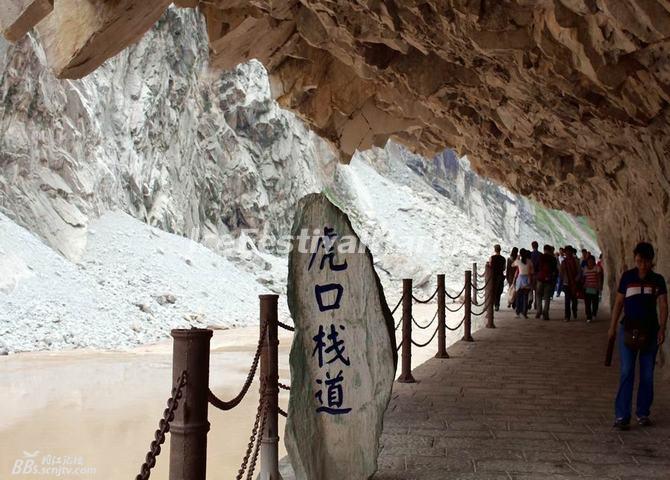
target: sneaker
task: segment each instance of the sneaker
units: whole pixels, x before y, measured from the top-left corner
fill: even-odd
[[[538,319],[542,316],[541,315],[540,313],[536,313],[535,316],[536,319]]]
[[[638,417],[637,421],[638,425],[645,427],[651,426],[652,424],[652,422],[649,417],[644,416],[642,417]]]
[[[630,426],[629,421],[621,418],[622,419],[616,419],[614,423],[613,428],[614,428],[621,431],[626,431],[630,429]]]
[[[523,316],[525,319],[529,319],[528,318],[527,314],[523,314]]]
[[[549,316],[547,315],[543,315],[543,320],[548,321],[549,321]]]
[[[565,317],[564,320],[565,322],[569,322],[570,320],[570,318],[569,317]]]
[[[586,323],[588,324],[592,323],[592,319],[591,318],[587,318]]]

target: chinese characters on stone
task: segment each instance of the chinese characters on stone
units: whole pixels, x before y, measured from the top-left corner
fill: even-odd
[[[315,346],[311,356],[317,359],[319,369],[323,371],[325,366],[325,378],[316,378],[316,383],[319,387],[315,397],[318,403],[316,412],[337,415],[349,413],[352,409],[345,406],[343,385],[344,379],[344,369],[350,366],[350,360],[345,351],[346,347],[344,340],[340,339],[340,331],[345,331],[345,326],[331,323],[326,330],[322,324],[313,338]],[[332,228],[324,227],[324,235],[319,238],[315,252],[311,256],[308,268],[309,272],[313,267],[318,255],[321,255],[318,263],[320,271],[326,268],[333,272],[340,272],[349,268],[346,261],[337,265],[335,257],[335,243],[337,239],[337,234]],[[322,285],[317,283],[314,287],[315,299],[320,312],[339,310],[344,293],[344,287],[338,283],[328,283]],[[332,364],[333,371],[329,370]],[[333,375],[334,370],[338,372]]]

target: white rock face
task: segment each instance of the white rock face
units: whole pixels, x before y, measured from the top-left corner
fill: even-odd
[[[385,149],[375,149],[355,156],[350,165],[339,165],[334,186],[328,192],[329,197],[348,214],[354,226],[375,256],[375,264],[387,293],[393,298],[400,296],[401,278],[413,278],[415,287],[434,291],[437,273],[445,273],[447,290],[458,291],[462,285],[464,269],[472,269],[472,262],[478,262],[480,270],[493,252],[493,245],[500,242],[506,255],[513,246],[529,248],[532,240],[559,245],[570,244],[587,247],[597,254],[597,245],[591,232],[579,232],[579,222],[568,215],[538,207],[500,187],[479,177],[470,170],[467,160],[456,158],[447,170],[441,158],[431,161],[414,156],[398,145],[388,144]],[[537,221],[544,217],[546,225]]]
[[[375,473],[383,416],[389,401],[395,373],[394,321],[384,299],[384,294],[367,248],[358,248],[359,241],[347,217],[323,195],[311,194],[300,201],[293,229],[295,238],[303,232],[318,232],[322,239],[313,249],[299,252],[297,239],[289,258],[288,297],[290,310],[296,326],[290,355],[292,387],[286,429],[286,445],[298,480],[335,480],[339,479],[366,480]]]
[[[463,270],[488,258],[492,244],[502,240],[504,248],[563,235],[576,245],[580,224],[570,217],[537,208],[493,184],[478,178],[463,159],[427,161],[392,145],[357,155],[350,165],[339,165],[327,144],[308,131],[298,119],[272,102],[266,72],[258,62],[251,62],[226,73],[209,70],[203,20],[190,9],[170,9],[143,39],[80,81],[59,81],[48,71],[39,38],[30,36],[13,46],[0,39],[0,214],[0,293],[0,335],[9,351],[86,347],[119,349],[168,337],[170,327],[213,325],[225,327],[253,324],[258,320],[257,292],[286,293],[287,256],[278,254],[282,236],[289,234],[297,201],[305,194],[322,190],[345,211],[375,257],[375,267],[389,296],[396,300],[402,277],[413,276],[416,285],[431,288],[436,273],[447,273],[447,288],[462,282]],[[174,303],[162,300],[167,293],[177,297]],[[242,248],[230,248],[230,234]],[[199,252],[196,259],[182,252]],[[200,276],[212,283],[203,287]]]
[[[258,295],[268,291],[252,274],[238,268],[228,260],[202,245],[180,236],[168,233],[139,221],[120,211],[109,212],[91,222],[86,250],[77,265],[45,245],[26,230],[0,214],[0,249],[11,254],[0,253],[0,337],[9,351],[48,350],[87,347],[102,349],[121,349],[166,338],[171,328],[208,327],[231,327],[256,323],[258,316]],[[280,318],[290,322],[284,301],[280,307]]]
[[[0,207],[4,213],[35,232],[68,258],[77,260],[84,252],[88,220],[115,206],[155,226],[215,246],[218,236],[250,227],[275,237],[291,219],[290,205],[309,192],[321,189],[327,169],[324,164],[335,160],[323,142],[318,141],[292,114],[282,111],[271,101],[265,68],[253,61],[231,72],[214,74],[208,70],[205,25],[194,11],[171,9],[142,41],[111,60],[93,74],[80,81],[59,81],[46,69],[44,53],[38,39],[33,36],[12,47],[0,39],[0,96],[2,103],[0,150]]]

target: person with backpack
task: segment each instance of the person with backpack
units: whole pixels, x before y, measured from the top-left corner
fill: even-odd
[[[499,311],[500,305],[500,300],[504,287],[506,268],[506,259],[500,254],[501,250],[501,246],[497,243],[494,247],[494,255],[491,256],[489,260],[489,264],[492,270],[492,276],[491,281],[493,282],[494,304],[495,311]]]
[[[624,272],[621,277],[615,299],[608,336],[611,342],[617,336],[620,360],[620,381],[615,403],[615,420],[614,427],[620,430],[629,430],[632,408],[632,398],[634,389],[636,361],[639,357],[640,376],[636,406],[637,423],[641,426],[648,426],[652,423],[649,417],[653,399],[653,378],[657,352],[665,340],[668,315],[667,287],[663,276],[653,271],[654,247],[649,243],[640,241],[634,250],[636,268]],[[617,329],[622,310],[624,315]]]
[[[536,276],[536,319],[541,317],[545,320],[549,320],[549,308],[551,299],[558,274],[558,262],[553,252],[553,248],[549,245],[544,245],[543,249],[543,253],[540,258],[538,264],[538,270]]]
[[[586,310],[587,323],[591,323],[592,319],[597,315],[598,303],[603,284],[603,276],[600,267],[596,264],[595,257],[591,256],[587,259],[587,264],[582,273],[584,288],[585,312]]]
[[[525,249],[521,249],[520,254],[520,258],[515,261],[515,266],[517,267],[515,279],[515,285],[517,293],[516,304],[516,319],[522,314],[527,319],[528,305],[528,297],[530,292],[534,274],[533,265],[530,256],[530,252]]]
[[[580,274],[579,262],[575,256],[576,251],[571,245],[565,246],[565,257],[560,267],[559,272],[561,279],[565,296],[565,314],[564,319],[567,323],[571,318],[571,314],[577,320],[578,298],[577,296],[579,288]]]

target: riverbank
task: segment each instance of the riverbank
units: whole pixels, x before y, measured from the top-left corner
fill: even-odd
[[[86,349],[57,352],[32,352],[0,357],[1,380],[7,394],[0,397],[0,411],[6,412],[0,419],[0,478],[10,477],[16,465],[34,455],[40,465],[44,458],[81,459],[82,466],[94,470],[90,473],[59,478],[113,480],[134,477],[139,471],[170,392],[171,372],[171,341],[164,341],[125,352],[111,352]],[[208,438],[208,473],[219,478],[234,478],[249,439],[258,401],[258,382],[254,383],[244,401],[232,411],[223,412],[210,408],[211,429]],[[212,339],[210,379],[211,388],[220,398],[229,399],[237,394],[247,375],[258,340],[258,326],[216,330]],[[290,383],[288,360],[292,333],[279,330],[280,381]],[[168,478],[167,443],[150,478],[161,480]],[[418,322],[426,324],[433,316],[436,305],[414,305],[414,315]],[[427,347],[413,351],[413,365],[417,366],[435,354],[436,340]],[[414,337],[418,343],[428,341],[430,330],[414,330]],[[463,333],[447,332],[447,345],[459,340]],[[461,313],[449,314],[447,324],[452,325],[459,323]],[[285,410],[288,404],[288,392],[281,390],[280,404]],[[43,474],[20,476],[26,479],[51,478]],[[479,328],[483,320],[476,319],[472,329]],[[284,419],[280,417],[280,434],[284,429]],[[285,450],[280,440],[280,455],[285,455]]]

